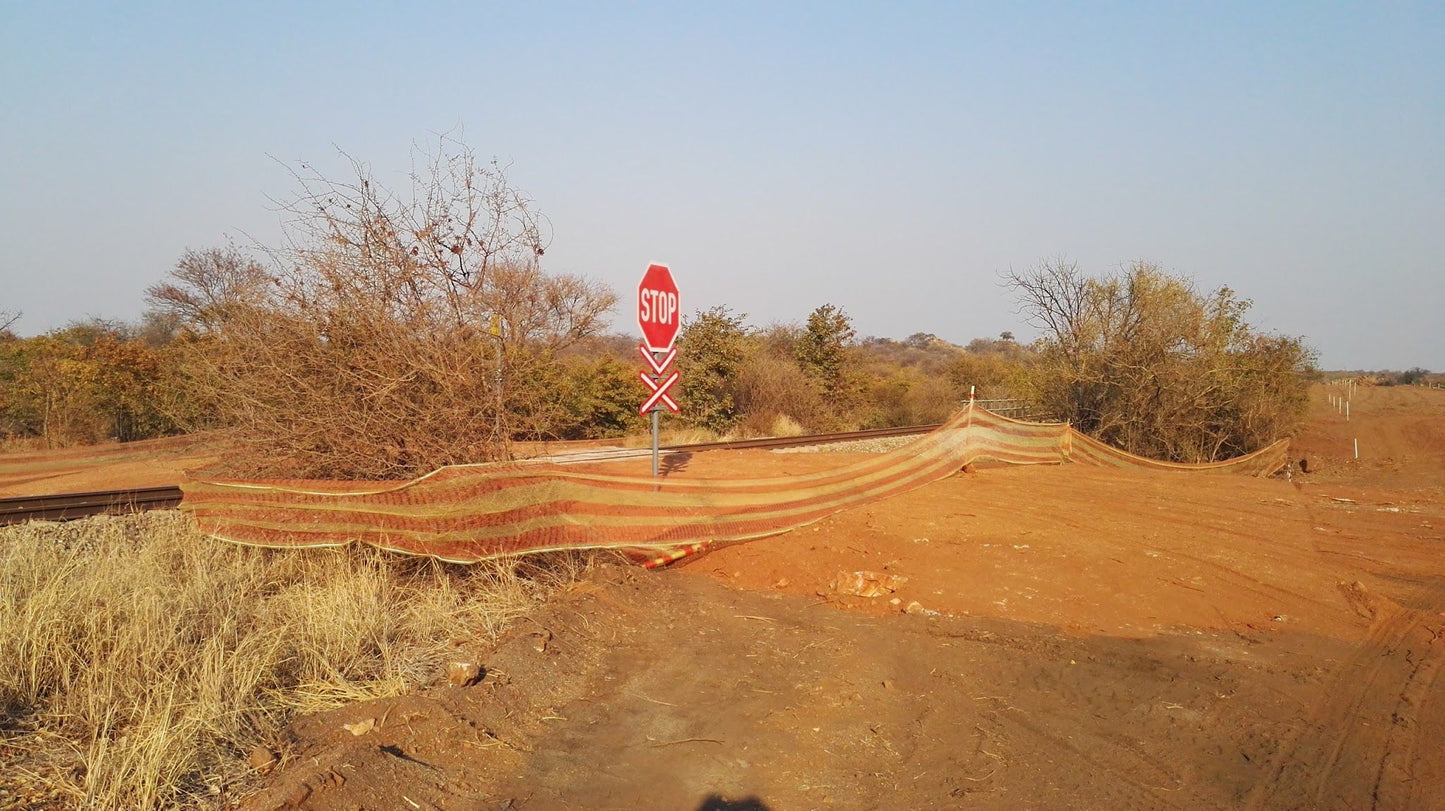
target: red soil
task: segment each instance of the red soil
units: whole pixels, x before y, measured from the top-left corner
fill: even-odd
[[[1082,466],[977,469],[780,536],[720,549],[659,573],[608,567],[544,608],[483,659],[490,675],[479,685],[348,707],[297,722],[285,747],[286,761],[245,804],[252,808],[813,808],[1060,807],[1445,808],[1445,682],[1445,391],[1364,387],[1354,394],[1349,422],[1329,408],[1320,388],[1309,427],[1293,446],[1311,472],[1278,479],[1107,470]],[[846,455],[749,452],[696,453],[670,475],[691,477],[783,475],[842,465]],[[859,570],[906,577],[894,594],[866,599],[837,592],[837,576]],[[366,718],[384,720],[362,737],[341,727]],[[640,459],[606,468],[641,473],[649,463]]]

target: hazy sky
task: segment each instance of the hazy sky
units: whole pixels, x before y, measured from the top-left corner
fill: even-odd
[[[1327,368],[1445,366],[1445,4],[1113,3],[1091,5],[694,3],[602,9],[602,4],[232,4],[72,4],[0,0],[0,310],[23,310],[19,332],[32,335],[88,315],[136,318],[146,286],[164,277],[184,249],[277,239],[279,218],[270,202],[295,190],[281,160],[337,167],[337,146],[370,163],[378,177],[402,186],[412,144],[460,126],[475,151],[510,163],[512,180],[534,198],[555,232],[546,267],[597,277],[617,287],[628,315],[636,281],[651,259],[671,263],[688,311],[723,303],[758,323],[799,320],[823,302],[844,306],[860,333],[896,337],[924,330],[959,343],[1008,330],[1030,337],[997,274],[1062,255],[1097,273],[1138,258],[1253,299],[1257,325],[1310,338]]]

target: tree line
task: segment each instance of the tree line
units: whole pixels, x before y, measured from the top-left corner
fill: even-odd
[[[231,462],[237,474],[377,478],[415,475],[445,464],[506,459],[515,440],[614,437],[643,430],[634,338],[605,332],[616,292],[583,276],[543,271],[547,222],[497,163],[480,161],[466,145],[446,138],[414,158],[408,189],[391,190],[358,160],[344,179],[332,179],[303,164],[293,171],[297,192],[281,206],[286,215],[284,244],[250,253],[231,247],[186,251],[166,278],[148,290],[149,310],[139,325],[91,319],[33,338],[17,338],[0,317],[0,436],[55,446],[205,430],[227,431],[240,449]],[[1198,462],[1252,450],[1298,425],[1314,358],[1302,339],[1261,332],[1245,321],[1248,303],[1226,288],[1206,293],[1150,264],[1136,263],[1107,276],[1089,277],[1067,262],[1047,262],[1006,277],[1042,338],[1025,346],[1008,333],[959,347],[922,332],[901,340],[859,337],[844,308],[823,303],[798,323],[758,325],[723,305],[687,315],[679,339],[679,415],[667,424],[718,434],[777,434],[938,422],[957,410],[972,388],[981,397],[1025,397],[1044,415],[1066,420],[1121,447],[1163,458]]]

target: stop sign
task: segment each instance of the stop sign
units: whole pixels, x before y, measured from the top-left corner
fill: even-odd
[[[637,321],[648,350],[654,352],[667,352],[672,348],[680,328],[680,294],[669,268],[662,264],[650,264],[638,284],[638,298]]]

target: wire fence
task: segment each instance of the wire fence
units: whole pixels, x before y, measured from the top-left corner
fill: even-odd
[[[1014,419],[1028,421],[1042,421],[1049,417],[1031,402],[1021,399],[1003,398],[1001,399],[979,399],[973,400],[977,405],[997,415]]]

